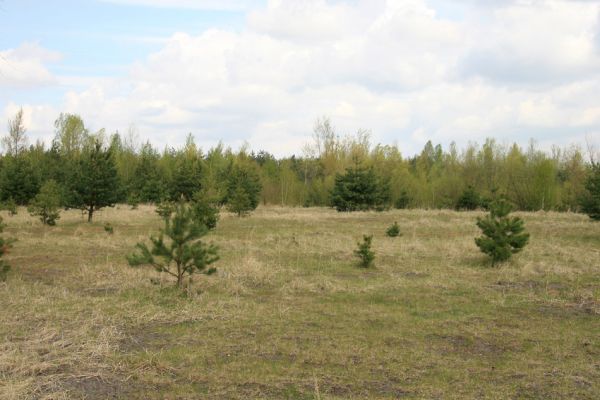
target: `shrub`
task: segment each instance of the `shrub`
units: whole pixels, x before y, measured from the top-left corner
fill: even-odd
[[[164,219],[168,219],[171,215],[173,212],[175,205],[172,201],[164,201],[160,202],[157,206],[155,211],[160,217]]]
[[[372,266],[375,256],[374,252],[371,250],[373,235],[366,236],[368,235],[363,235],[363,241],[358,243],[358,249],[354,251],[355,255],[360,258],[360,266],[364,268],[368,268]]]
[[[524,223],[522,219],[517,217],[509,217],[512,207],[504,200],[498,200],[490,203],[490,213],[484,218],[477,218],[477,226],[483,231],[483,236],[475,239],[475,242],[482,252],[490,256],[492,260],[492,266],[499,262],[507,261],[512,255],[521,251],[528,242],[529,238],[529,234],[524,231]]]
[[[481,204],[481,199],[479,194],[475,190],[472,186],[468,186],[462,194],[458,200],[455,206],[456,210],[474,210],[478,208]]]
[[[151,248],[142,242],[136,245],[137,251],[127,257],[130,266],[151,265],[159,272],[168,274],[176,278],[176,286],[182,289],[184,276],[196,273],[213,274],[217,269],[207,267],[218,260],[217,250],[215,246],[206,244],[200,240],[208,231],[207,227],[196,220],[190,206],[181,201],[175,205],[173,213],[163,220],[165,224],[158,237],[150,236]]]
[[[61,206],[61,190],[59,185],[53,180],[47,180],[41,188],[39,193],[37,194],[28,208],[29,213],[33,216],[38,216],[41,222],[45,225],[54,226],[60,217],[59,207]]]
[[[400,235],[400,228],[396,221],[387,229],[386,233],[388,237],[396,237]]]
[[[130,209],[135,210],[138,208],[140,201],[140,196],[136,193],[131,193],[127,198],[127,204],[132,208]]]
[[[114,227],[108,222],[107,221],[104,225],[104,231],[111,235],[114,233]]]
[[[9,216],[14,216],[18,214],[17,204],[16,203],[12,197],[11,197],[2,204],[2,209],[8,211]]]

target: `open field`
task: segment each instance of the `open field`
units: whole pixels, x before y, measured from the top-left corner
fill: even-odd
[[[55,228],[45,228],[22,209],[16,217],[3,216],[8,226],[5,235],[19,238],[7,260],[14,266],[8,282],[0,285],[0,399],[113,399],[236,399],[259,398],[277,399],[510,398],[600,398],[600,225],[579,214],[521,213],[531,237],[530,245],[510,262],[493,270],[474,244],[476,213],[413,210],[372,213],[341,214],[325,209],[259,208],[251,217],[239,219],[226,213],[208,238],[220,246],[222,259],[217,263],[218,275],[197,276],[185,295],[173,290],[168,276],[159,285],[149,280],[158,276],[150,270],[127,267],[124,256],[161,225],[151,206],[132,211],[123,206],[98,213],[96,222],[87,225],[77,211],[66,212]],[[363,233],[375,234],[376,269],[358,269],[352,252]],[[393,239],[385,237],[385,228],[397,220],[404,236]],[[116,230],[112,236],[103,231],[103,223],[109,221]]]

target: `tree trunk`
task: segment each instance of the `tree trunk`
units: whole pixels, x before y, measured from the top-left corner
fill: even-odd
[[[88,223],[91,223],[92,221],[93,216],[94,208],[95,207],[91,206],[90,207],[88,210]]]

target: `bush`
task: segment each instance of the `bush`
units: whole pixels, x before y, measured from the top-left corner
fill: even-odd
[[[2,204],[2,209],[8,211],[9,216],[14,216],[18,214],[17,204],[16,203],[12,197],[11,197]]]
[[[144,243],[136,244],[137,252],[126,257],[131,266],[151,265],[159,272],[168,274],[176,278],[176,286],[182,289],[184,276],[196,273],[213,274],[217,269],[207,267],[219,259],[216,246],[204,244],[200,239],[209,231],[206,226],[196,221],[193,211],[190,206],[181,201],[175,205],[171,215],[164,219],[165,224],[158,237],[150,237],[151,249]]]
[[[47,180],[41,188],[39,193],[37,194],[28,208],[29,213],[33,216],[38,216],[41,222],[45,225],[54,226],[60,217],[59,207],[61,206],[61,190],[59,185],[53,180]]]
[[[12,247],[12,243],[16,240],[11,238],[6,239],[1,235],[0,236],[0,281],[6,281],[9,270],[10,272],[10,267],[2,258],[8,251]],[[0,234],[3,232],[4,226],[1,216],[0,218]]]
[[[111,235],[114,234],[114,227],[108,222],[107,221],[104,225],[104,231]]]
[[[372,266],[375,256],[374,252],[371,250],[373,235],[363,235],[363,242],[358,242],[358,249],[354,251],[355,255],[360,258],[360,266],[364,268],[368,268]]]
[[[396,221],[394,224],[389,227],[386,232],[387,236],[390,237],[398,237],[400,234],[400,228]]]
[[[140,196],[136,193],[131,193],[127,198],[127,203],[131,208],[132,210],[136,210],[138,207],[140,203]]]
[[[397,209],[407,209],[410,203],[410,198],[407,192],[406,191],[402,191],[400,195],[396,200],[393,206]]]
[[[490,256],[492,260],[492,266],[499,262],[507,261],[512,255],[521,251],[528,242],[529,238],[529,234],[524,231],[524,223],[522,219],[517,217],[509,217],[512,207],[504,200],[499,200],[490,203],[490,214],[484,218],[477,218],[477,226],[483,231],[483,236],[475,239],[475,242],[482,252]]]
[[[481,199],[479,194],[475,190],[472,186],[468,186],[466,190],[462,194],[458,200],[455,206],[456,210],[474,210],[481,206]]]
[[[357,164],[355,167],[347,169],[344,175],[336,174],[334,187],[331,193],[331,204],[338,212],[364,211],[373,209],[378,210],[385,210],[388,206],[390,202],[390,187],[389,182],[381,177],[376,175],[373,168],[365,168],[361,167]]]
[[[171,215],[172,214],[175,207],[175,205],[173,202],[164,200],[157,205],[155,212],[163,219],[168,219]]]

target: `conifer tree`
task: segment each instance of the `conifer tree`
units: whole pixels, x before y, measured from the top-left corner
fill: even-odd
[[[375,253],[371,250],[373,235],[363,235],[363,241],[358,243],[358,249],[354,251],[355,255],[360,258],[360,263],[361,267],[366,268],[371,267],[375,258]]]
[[[475,242],[482,252],[490,256],[492,260],[492,266],[496,266],[496,263],[508,260],[512,255],[521,251],[528,242],[529,238],[529,234],[525,232],[524,225],[524,221],[518,217],[510,217],[509,215],[512,209],[511,205],[502,199],[490,203],[490,213],[484,218],[477,218],[477,226],[482,230],[483,236],[475,239]]]
[[[372,209],[381,209],[386,207],[390,200],[390,190],[389,183],[376,175],[373,168],[364,168],[355,163],[355,166],[347,169],[345,175],[337,174],[335,178],[335,184],[331,194],[331,204],[339,211],[364,211]]]
[[[474,210],[478,208],[481,204],[481,200],[479,195],[472,186],[468,186],[466,190],[463,192],[456,205],[456,210]]]
[[[28,210],[32,216],[38,216],[43,224],[53,226],[60,217],[59,207],[61,206],[61,190],[58,184],[53,180],[48,180],[42,187],[28,208]]]
[[[248,167],[244,167],[237,165],[232,167],[228,181],[228,187],[226,201],[228,210],[235,213],[239,216],[247,215],[251,211],[257,208],[262,187],[259,177],[256,172]]]
[[[387,229],[386,233],[388,237],[396,237],[400,235],[400,228],[397,222],[395,222]]]
[[[159,272],[163,272],[176,278],[176,286],[182,289],[185,276],[197,273],[211,274],[216,272],[216,268],[208,268],[211,264],[218,260],[217,249],[214,245],[207,245],[199,239],[208,233],[208,228],[203,224],[196,221],[193,211],[189,205],[180,200],[175,206],[173,214],[163,220],[165,224],[158,237],[151,236],[151,249],[144,242],[136,245],[137,251],[126,258],[131,266],[151,265]]]
[[[209,198],[208,194],[201,192],[196,192],[193,197],[191,204],[194,216],[197,222],[204,224],[209,230],[215,229],[219,218],[219,210],[214,199]]]
[[[100,140],[96,137],[89,147],[85,149],[79,162],[69,206],[72,208],[79,208],[86,211],[88,215],[88,222],[91,222],[94,213],[102,208],[114,206],[119,197],[119,181],[111,148],[104,149]]]
[[[22,156],[16,158],[12,156],[4,157],[2,168],[0,171],[0,200],[5,201],[11,200],[20,205],[26,205],[35,196],[39,189],[39,181],[29,159]]]
[[[593,221],[600,221],[600,163],[593,162],[591,172],[586,182],[585,187],[587,191],[581,201],[582,209]]]

